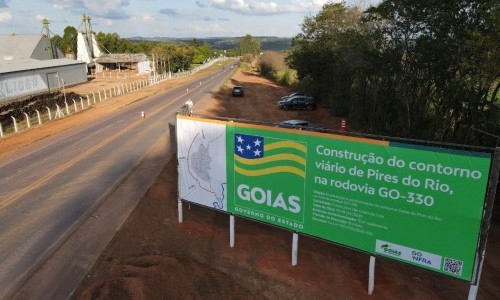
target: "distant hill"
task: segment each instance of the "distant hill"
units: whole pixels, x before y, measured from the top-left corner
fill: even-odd
[[[291,38],[274,37],[266,36],[260,37],[253,37],[261,42],[261,49],[264,51],[268,50],[279,51],[285,50],[289,48],[291,44]],[[236,48],[239,42],[242,37],[211,37],[209,38],[196,38],[197,41],[202,44],[206,43],[210,45],[212,49],[231,49]],[[149,38],[141,37],[133,37],[128,39],[137,41],[141,40],[150,41],[160,41],[174,43],[186,43],[190,42],[194,38],[180,38],[158,37]]]

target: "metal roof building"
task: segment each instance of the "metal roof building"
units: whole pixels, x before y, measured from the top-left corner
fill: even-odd
[[[87,70],[85,62],[78,61],[65,58],[62,53],[57,47],[53,47],[46,36],[41,34],[37,35],[24,35],[11,34],[7,35],[0,35],[0,103],[9,100],[29,95],[51,91],[66,86],[82,83],[87,81]]]
[[[142,53],[138,54],[130,53],[123,53],[121,54],[103,54],[95,60],[96,66],[96,72],[101,72],[105,69],[112,69],[110,70],[125,68],[132,70],[137,70],[137,73],[140,74],[147,73],[151,71],[150,63],[146,55]]]
[[[40,60],[45,60],[64,57],[63,53],[56,47],[51,48],[51,44],[47,36],[40,34],[9,34],[5,35],[0,35],[0,60],[8,60],[30,58]]]

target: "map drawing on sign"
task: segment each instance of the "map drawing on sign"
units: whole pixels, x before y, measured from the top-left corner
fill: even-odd
[[[185,200],[214,208],[220,210],[227,211],[226,170],[225,126],[217,123],[201,126],[196,122],[177,119],[177,127],[179,174],[179,197]]]

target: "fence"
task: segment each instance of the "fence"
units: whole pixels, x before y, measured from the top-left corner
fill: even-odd
[[[13,121],[9,124],[2,124],[0,121],[0,138],[4,138],[5,136],[27,130],[34,126],[43,124],[50,121],[66,117],[70,115],[89,108],[96,104],[114,97],[120,96],[146,88],[169,79],[177,79],[189,76],[212,65],[222,59],[215,59],[200,66],[192,70],[179,72],[171,74],[162,74],[154,76],[150,76],[146,79],[134,82],[122,83],[78,96],[75,98],[65,99],[63,106],[57,105],[51,108],[47,106],[41,111],[36,109],[34,114],[30,115],[24,111],[22,118],[16,117],[11,115],[10,118]]]

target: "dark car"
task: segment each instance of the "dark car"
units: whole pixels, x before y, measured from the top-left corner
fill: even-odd
[[[242,86],[234,86],[232,90],[232,96],[237,97],[243,97],[244,95],[244,91]]]
[[[320,124],[310,123],[310,122],[306,120],[302,120],[292,119],[294,120],[289,120],[283,121],[277,125],[278,127],[285,128],[303,129],[308,130],[323,130],[327,129],[326,127]]]
[[[303,95],[297,95],[289,97],[279,100],[277,104],[278,108],[285,110],[294,109],[304,109],[311,110],[315,109],[316,105],[315,101],[312,97]]]
[[[291,97],[298,96],[307,96],[303,93],[299,92],[294,92],[296,93],[293,93],[289,95],[284,96],[279,100],[284,100]]]

